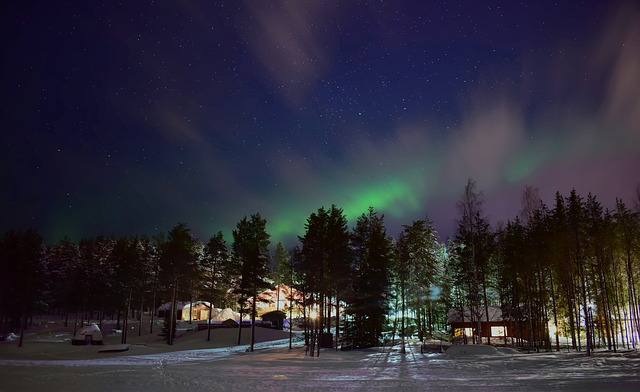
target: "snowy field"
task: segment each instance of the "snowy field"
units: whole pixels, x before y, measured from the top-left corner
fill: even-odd
[[[501,352],[489,355],[477,355],[472,352],[463,352],[456,354],[421,354],[418,346],[410,346],[405,356],[400,353],[399,347],[348,351],[323,350],[320,357],[307,357],[302,346],[289,350],[283,341],[260,344],[254,353],[245,352],[246,347],[184,351],[150,355],[114,357],[94,360],[54,361],[0,360],[0,391],[173,391],[178,390],[201,391],[347,391],[362,390],[371,391],[386,390],[419,391],[599,391],[640,391],[640,356],[637,352],[619,353],[596,352],[591,358],[581,353],[551,353],[529,354]]]

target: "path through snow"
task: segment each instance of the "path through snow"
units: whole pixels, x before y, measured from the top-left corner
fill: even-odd
[[[342,352],[330,350],[323,350],[320,357],[307,357],[303,348],[299,347],[289,350],[282,341],[263,345],[254,353],[245,352],[245,347],[177,352],[158,355],[121,357],[87,361],[0,361],[0,391],[41,391],[45,390],[86,391],[129,391],[152,390],[156,392],[189,389],[195,391],[257,390],[266,391],[347,391],[362,390],[371,391],[386,390],[419,391],[429,390],[520,391],[640,390],[640,356],[636,353],[597,353],[591,357],[578,353],[512,354],[455,356],[443,354],[421,354],[418,346],[409,346],[406,354],[400,354],[400,347]]]

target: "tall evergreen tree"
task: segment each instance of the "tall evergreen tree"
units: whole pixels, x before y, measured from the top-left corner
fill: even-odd
[[[390,269],[393,256],[392,241],[387,235],[383,216],[379,216],[371,206],[367,214],[362,214],[358,219],[352,234],[352,246],[354,254],[354,270],[351,290],[349,294],[347,311],[352,320],[348,327],[348,331],[353,338],[356,346],[366,347],[380,345],[383,327],[389,309],[390,279]]]
[[[17,332],[20,336],[18,346],[22,346],[28,317],[39,311],[43,311],[45,300],[44,293],[45,273],[45,256],[46,248],[40,236],[35,230],[31,229],[24,232],[18,232],[12,231],[5,233],[4,237],[0,243],[0,265],[2,266],[3,276],[0,281],[0,318],[1,322],[0,331],[3,335],[10,330]],[[8,324],[3,322],[8,319]]]
[[[138,330],[138,336],[142,335],[142,316],[145,304],[150,304],[155,311],[155,299],[153,295],[157,284],[159,265],[159,259],[157,250],[149,237],[143,235],[134,237],[131,242],[128,252],[130,260],[134,267],[133,290],[129,306],[132,310],[137,309]]]
[[[306,327],[311,331],[309,338],[309,352],[312,356],[319,352],[321,329],[324,325],[324,301],[328,288],[328,251],[327,247],[328,225],[328,211],[322,206],[317,212],[310,215],[305,225],[305,235],[299,238],[302,245],[301,252],[301,263],[299,267],[305,280],[305,306],[310,309],[310,321]]]
[[[189,291],[188,289],[199,272],[199,251],[202,247],[197,240],[193,236],[187,225],[183,223],[180,223],[169,232],[166,242],[163,245],[160,260],[160,278],[166,287],[171,288],[171,313],[166,336],[168,345],[172,345],[175,337],[177,304],[177,295]]]
[[[404,341],[406,324],[405,324],[408,298],[411,303],[411,307],[416,315],[419,339],[423,340],[426,328],[425,324],[432,325],[423,316],[430,308],[430,288],[435,282],[435,277],[438,271],[437,260],[437,244],[435,231],[429,219],[415,221],[410,225],[404,225],[396,246],[396,274],[399,285],[399,289],[401,309],[402,352],[405,353]]]
[[[488,285],[489,281],[491,254],[493,250],[493,235],[490,230],[488,221],[483,215],[483,209],[484,201],[482,193],[476,190],[476,182],[469,179],[462,196],[456,205],[459,213],[458,226],[455,238],[457,258],[461,262],[459,266],[464,273],[464,278],[467,289],[467,301],[472,319],[477,325],[473,339],[481,338],[481,318],[489,319]],[[486,344],[490,343],[488,335]]]
[[[210,238],[204,249],[203,266],[208,277],[205,289],[209,294],[211,307],[208,317],[208,324],[207,341],[210,341],[211,321],[213,306],[216,297],[218,297],[222,294],[220,289],[228,285],[232,278],[232,275],[238,271],[233,268],[228,252],[228,249],[222,232],[220,231]]]
[[[234,255],[240,263],[240,281],[239,290],[242,298],[245,295],[251,296],[252,300],[251,317],[251,333],[250,352],[254,349],[256,306],[258,290],[268,287],[267,281],[269,270],[268,271],[269,255],[268,247],[270,243],[269,239],[270,235],[266,232],[266,220],[261,217],[259,213],[251,215],[250,220],[245,216],[237,225],[235,230],[232,232],[234,241],[232,247]],[[239,336],[241,332],[241,321],[240,319]]]
[[[276,288],[276,310],[280,311],[280,301],[281,285],[284,284],[286,285],[289,277],[290,277],[290,257],[282,242],[277,242],[272,260],[273,264],[272,279]]]
[[[76,295],[78,284],[75,278],[76,273],[75,270],[79,261],[79,252],[78,247],[69,237],[65,236],[48,249],[46,262],[48,275],[51,283],[49,288],[51,291],[51,306],[58,311],[63,313],[65,318],[65,327],[68,326],[68,318],[70,313],[75,311],[80,307]],[[76,328],[74,325],[74,335]]]
[[[623,313],[626,313],[627,324],[623,330],[626,330],[627,339],[631,339],[631,346],[635,348],[640,337],[640,304],[638,298],[640,294],[640,278],[637,272],[640,268],[640,212],[632,212],[623,201],[618,199],[616,202],[616,209],[614,214],[616,238],[617,238],[617,251],[619,262],[616,264],[621,265],[618,271],[619,275],[623,274],[621,280],[617,285],[622,288],[619,296]]]
[[[89,279],[88,286],[89,290],[90,308],[91,312],[96,312],[99,320],[99,327],[102,328],[102,323],[106,311],[109,310],[109,293],[111,293],[116,289],[115,272],[114,265],[109,262],[109,258],[116,243],[115,239],[103,236],[99,236],[80,243],[80,254],[83,262],[88,263]]]
[[[335,317],[335,334],[336,348],[341,335],[340,327],[341,323],[341,317],[340,308],[346,294],[349,280],[351,279],[353,268],[353,256],[350,245],[350,235],[347,220],[342,209],[333,204],[329,209],[328,234],[328,259],[330,296],[334,298],[336,316]],[[327,309],[327,314],[331,315],[331,309]],[[326,328],[330,329],[330,318]]]
[[[573,189],[567,199],[567,216],[569,227],[571,246],[571,261],[574,265],[577,273],[577,285],[579,289],[577,292],[579,300],[581,301],[586,338],[586,354],[590,356],[592,347],[591,336],[590,305],[589,286],[587,280],[590,273],[587,252],[586,214],[584,202],[581,196]]]
[[[312,297],[310,302],[318,307],[318,318],[312,341],[311,353],[315,351],[319,354],[319,337],[323,336],[325,329],[329,333],[331,326],[331,298],[335,299],[336,317],[336,342],[339,336],[339,304],[344,293],[343,288],[351,272],[351,256],[349,244],[349,235],[346,218],[341,210],[333,204],[328,211],[323,207],[307,219],[305,236],[299,238],[302,244],[302,263],[301,267],[307,280],[306,285]]]
[[[528,221],[526,233],[527,239],[526,244],[531,263],[535,271],[534,275],[535,281],[535,293],[534,302],[537,316],[536,321],[536,341],[541,343],[536,346],[536,349],[543,344],[547,350],[551,348],[549,324],[549,316],[552,315],[555,328],[555,337],[556,349],[559,350],[557,300],[557,293],[554,286],[550,242],[550,212],[545,204],[539,201]]]
[[[554,279],[558,287],[557,290],[560,294],[558,306],[558,310],[564,317],[565,332],[570,334],[573,349],[577,349],[578,335],[577,320],[575,312],[577,295],[575,292],[575,283],[574,278],[577,274],[574,263],[569,263],[571,250],[570,231],[568,224],[566,201],[558,191],[555,196],[555,202],[550,219],[550,230],[551,262]]]

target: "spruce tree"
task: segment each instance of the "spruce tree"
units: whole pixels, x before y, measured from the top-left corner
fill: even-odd
[[[204,255],[202,265],[208,278],[206,284],[205,290],[208,291],[210,306],[208,317],[208,324],[207,341],[210,341],[211,324],[214,302],[215,298],[220,295],[220,287],[229,282],[234,272],[231,267],[231,259],[229,258],[227,246],[221,230],[218,233],[211,237],[204,249]]]
[[[254,349],[256,306],[258,290],[268,287],[267,279],[268,275],[269,252],[268,247],[270,243],[269,239],[270,235],[266,232],[266,220],[261,217],[259,213],[251,215],[250,220],[245,216],[237,225],[235,230],[232,232],[234,241],[232,247],[234,255],[240,263],[240,279],[238,291],[241,295],[242,300],[246,295],[252,297],[251,320],[251,335],[250,352]],[[241,332],[242,324],[242,320],[240,320],[239,331],[239,338]]]
[[[170,324],[172,329],[176,324],[176,308],[177,296],[189,290],[189,285],[192,285],[199,271],[199,252],[201,248],[199,241],[193,237],[190,229],[184,223],[180,223],[169,232],[167,240],[163,245],[162,254],[160,260],[160,277],[166,288],[169,288],[171,299],[171,307]],[[173,334],[167,334],[167,343],[172,345],[174,337]]]
[[[351,316],[352,320],[348,327],[348,332],[353,339],[355,347],[365,347],[376,346],[380,344],[386,316],[389,310],[390,276],[390,269],[393,256],[392,251],[392,240],[387,236],[384,224],[384,216],[380,216],[370,207],[367,214],[362,214],[358,219],[352,234],[352,244],[354,255],[354,270],[351,291],[348,297],[348,304],[347,313]]]
[[[330,334],[332,299],[336,302],[336,342],[339,337],[339,304],[345,291],[345,287],[351,274],[351,253],[349,245],[350,238],[347,226],[347,221],[342,209],[333,205],[328,210],[322,207],[307,219],[305,236],[299,238],[302,245],[302,263],[300,267],[306,280],[306,286],[312,296],[309,301],[318,308],[318,319],[315,325],[313,343],[320,343],[325,334]],[[311,352],[319,353],[320,345],[311,347]]]

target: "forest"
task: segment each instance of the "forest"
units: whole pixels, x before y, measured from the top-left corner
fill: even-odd
[[[231,307],[255,318],[256,296],[262,290],[283,283],[303,293],[301,309],[317,308],[318,318],[306,342],[319,356],[319,338],[334,333],[336,342],[348,337],[357,348],[381,345],[385,336],[416,336],[419,340],[452,334],[446,318],[450,311],[470,309],[471,321],[489,320],[489,306],[501,308],[502,317],[520,330],[516,344],[539,350],[561,350],[561,341],[567,342],[564,348],[590,352],[595,348],[618,349],[638,346],[640,334],[640,212],[617,199],[613,210],[605,209],[595,195],[556,194],[553,206],[544,205],[535,188],[526,186],[521,195],[521,212],[506,223],[491,226],[484,210],[484,199],[474,180],[469,180],[457,203],[456,232],[444,243],[439,242],[437,232],[427,217],[406,224],[395,238],[386,232],[384,216],[371,207],[350,227],[342,209],[335,205],[320,208],[309,216],[297,244],[289,249],[279,242],[272,249],[266,221],[258,212],[238,221],[229,244],[220,231],[204,242],[194,237],[186,223],[179,223],[167,233],[157,236],[91,237],[75,242],[65,237],[48,246],[35,229],[6,231],[0,243],[0,333],[25,333],[34,315],[52,315],[76,325],[93,320],[116,319],[125,323],[145,312],[152,314],[159,304],[194,299],[205,299],[220,307]],[[175,312],[170,312],[163,331],[170,345],[174,336]],[[477,327],[469,338],[475,343],[491,343],[489,336],[483,336]]]

